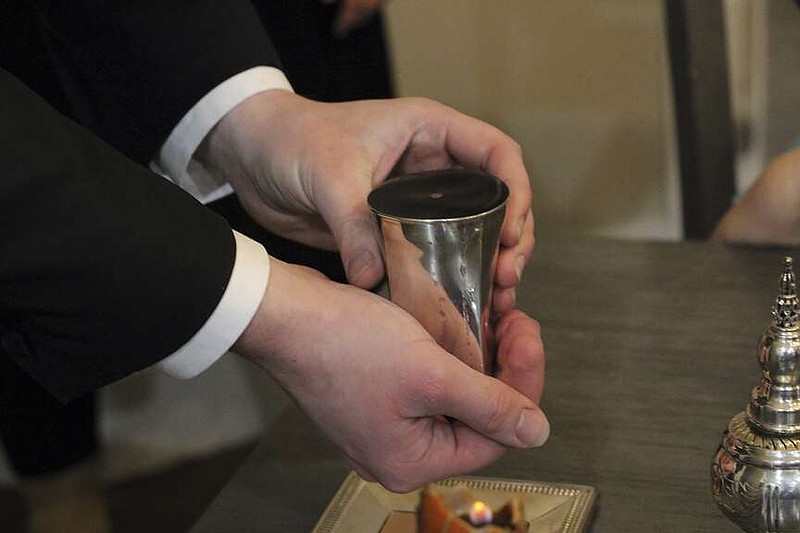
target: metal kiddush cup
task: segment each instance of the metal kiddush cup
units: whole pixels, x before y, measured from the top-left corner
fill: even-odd
[[[389,180],[369,194],[368,201],[381,235],[390,299],[415,317],[443,348],[477,370],[488,374],[494,372],[495,358],[494,338],[490,321],[492,294],[500,234],[509,193],[506,185],[492,175],[459,169],[400,176]]]

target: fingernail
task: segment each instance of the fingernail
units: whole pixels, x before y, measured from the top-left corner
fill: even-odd
[[[346,267],[348,279],[353,282],[359,279],[371,266],[374,260],[373,254],[369,250],[364,250],[358,254],[348,262]]]
[[[538,447],[544,444],[548,439],[550,432],[550,426],[548,420],[540,410],[530,409],[525,408],[521,414],[516,429],[516,436],[523,445],[529,447]]]
[[[517,256],[515,263],[515,268],[517,276],[518,281],[522,279],[522,275],[526,262],[525,256],[521,254]]]

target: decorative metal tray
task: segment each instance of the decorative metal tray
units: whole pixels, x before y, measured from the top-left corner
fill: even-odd
[[[439,486],[451,486],[461,483],[467,486],[473,495],[493,507],[500,507],[513,496],[519,496],[523,502],[526,518],[529,522],[529,533],[582,533],[588,530],[597,496],[596,490],[590,486],[475,477],[453,477],[434,483]],[[419,499],[419,491],[402,494],[392,493],[378,484],[365,481],[355,473],[351,473],[342,484],[314,528],[314,533],[416,533],[416,509]]]

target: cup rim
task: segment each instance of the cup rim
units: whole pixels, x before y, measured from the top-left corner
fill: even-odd
[[[441,218],[416,218],[399,216],[383,212],[369,205],[371,213],[381,219],[386,219],[395,220],[404,223],[428,224],[442,222],[452,222],[467,221],[484,217],[496,211],[506,207],[508,200],[508,192],[505,197],[497,206],[474,214],[457,217]]]
[[[376,207],[369,201],[369,197],[378,189],[382,186],[388,183],[388,180],[383,182],[373,189],[367,199],[367,204],[372,214],[377,218],[395,220],[399,222],[410,224],[428,224],[440,222],[454,222],[467,221],[484,217],[498,210],[505,209],[510,195],[510,191],[507,185],[501,180],[495,176],[484,171],[476,171],[464,169],[458,169],[468,173],[478,175],[482,175],[490,178],[502,187],[501,192],[502,199],[495,205],[489,208],[473,213],[465,215],[452,217],[414,217],[398,215],[387,212]],[[451,169],[442,169],[444,170],[422,172],[418,174],[426,174],[434,176],[438,174],[443,174],[454,171]],[[398,177],[414,176],[414,174],[403,176]]]

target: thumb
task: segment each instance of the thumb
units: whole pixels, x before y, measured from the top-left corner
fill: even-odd
[[[383,276],[384,272],[376,228],[369,212],[364,204],[364,207],[351,209],[345,214],[338,217],[334,216],[329,225],[338,246],[349,283],[365,289],[370,289],[379,283]]]
[[[528,398],[500,380],[482,374],[454,359],[455,372],[443,386],[444,393],[438,395],[428,407],[434,410],[431,414],[441,414],[453,417],[483,435],[506,446],[518,448],[538,447],[544,444],[549,436],[550,428],[549,423],[541,409]]]
[[[373,167],[370,156],[356,155],[346,161],[340,160],[333,166],[326,169],[327,173],[318,175],[317,180],[325,185],[316,187],[315,205],[335,240],[349,283],[361,288],[371,289],[381,281],[384,271],[379,244],[377,228],[367,204],[367,197],[372,189],[373,175]],[[335,176],[347,176],[349,179],[336,179]]]

